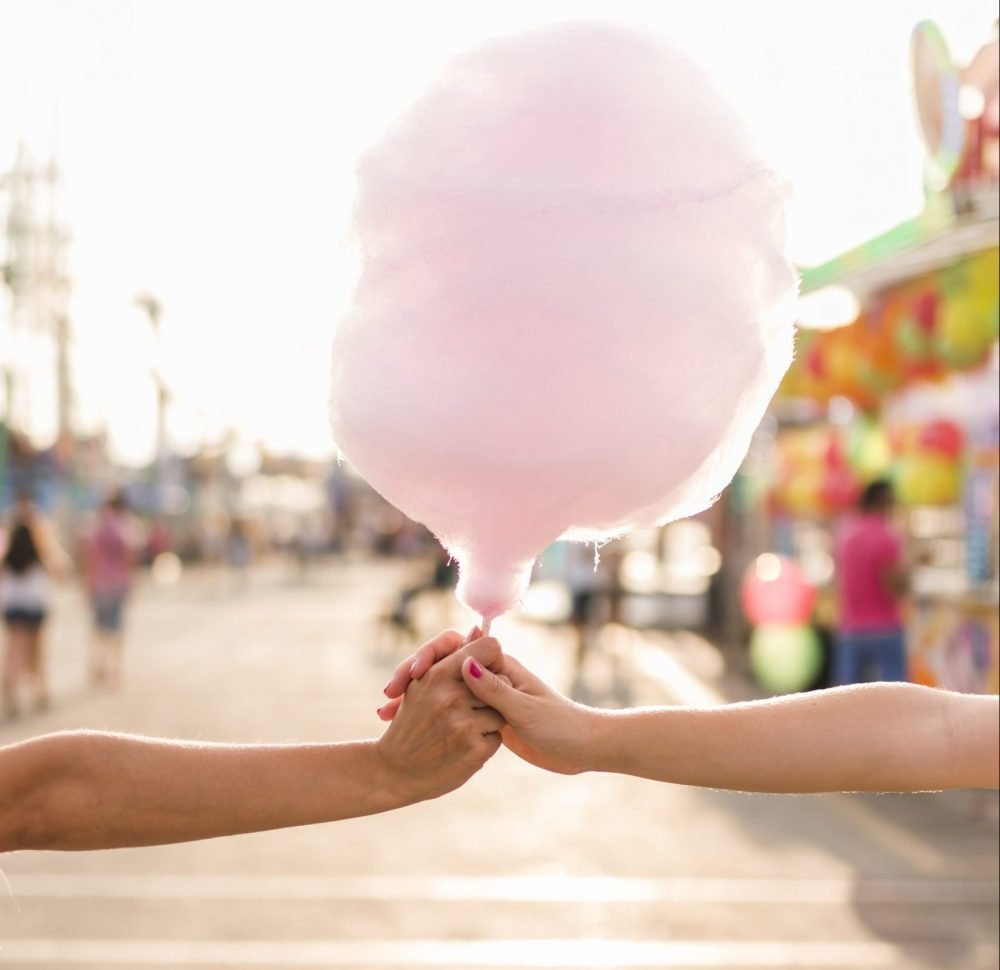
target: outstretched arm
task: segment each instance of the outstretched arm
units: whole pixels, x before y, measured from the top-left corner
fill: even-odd
[[[397,715],[380,739],[332,744],[282,745],[234,745],[188,742],[93,732],[57,733],[0,748],[0,851],[19,849],[92,849],[169,843],[330,821],[381,812],[444,794],[465,782],[497,750],[502,719],[473,698],[462,681],[461,662],[474,655],[484,666],[495,662],[496,641],[478,641],[439,664],[409,691]],[[456,632],[444,637],[463,639]]]
[[[509,656],[501,667],[510,685],[470,658],[462,667],[471,691],[506,718],[505,743],[525,759],[556,771],[604,770],[692,786],[775,793],[847,791],[919,791],[967,787],[998,788],[1000,709],[997,697],[960,694],[908,684],[883,683],[841,688],[710,708],[671,707],[602,712],[575,704],[551,689]]]

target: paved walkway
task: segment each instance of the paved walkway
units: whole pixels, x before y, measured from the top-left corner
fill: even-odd
[[[685,789],[616,776],[557,777],[542,773],[501,751],[469,785],[444,799],[381,816],[321,826],[168,847],[75,854],[24,852],[2,858],[12,895],[0,898],[0,967],[40,970],[174,968],[446,968],[700,967],[983,968],[997,966],[997,825],[993,802],[970,794],[777,798]],[[144,587],[133,604],[127,684],[117,695],[84,688],[85,621],[78,593],[66,589],[51,634],[56,701],[51,711],[0,726],[0,744],[48,730],[83,726],[206,739],[279,742],[372,736],[382,727],[373,714],[395,649],[379,637],[377,618],[402,576],[398,565],[357,563],[327,567],[304,585],[280,568],[265,569],[240,590],[223,574],[193,574],[171,588]],[[599,702],[669,703],[723,699],[750,690],[709,644],[691,635],[613,638],[590,660],[582,689]],[[503,619],[496,630],[509,648],[557,686],[571,685],[571,641],[565,632]],[[430,634],[449,620],[449,603],[427,603],[421,619]],[[455,607],[451,622],[468,624]]]

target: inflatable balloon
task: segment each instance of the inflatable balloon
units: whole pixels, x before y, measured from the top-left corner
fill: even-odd
[[[961,469],[957,462],[937,454],[917,452],[903,458],[896,467],[893,482],[896,496],[903,505],[938,505],[954,503],[958,500],[961,488]]]
[[[856,505],[861,489],[859,481],[849,468],[845,466],[827,467],[824,473],[820,490],[820,501],[825,512],[834,514],[843,513]]]
[[[922,427],[917,434],[916,445],[922,450],[941,454],[952,459],[958,458],[961,454],[964,446],[964,432],[955,422],[945,419],[930,422]]]
[[[823,667],[823,648],[816,632],[811,626],[781,625],[765,625],[753,630],[749,648],[749,665],[755,678],[765,689],[777,694],[791,693],[805,690],[815,683]]]
[[[829,340],[824,360],[828,378],[839,392],[849,397],[853,397],[858,387],[859,374],[862,361],[851,335],[845,327],[843,337],[839,332]]]
[[[996,247],[983,251],[969,260],[969,273],[971,285],[976,289],[984,292],[995,299],[1000,286],[1000,250]]]
[[[825,471],[822,466],[818,465],[813,467],[803,466],[792,472],[780,482],[778,491],[781,504],[786,510],[794,515],[807,518],[824,516],[825,512],[822,495]]]
[[[339,323],[333,341],[331,420],[337,448],[385,498],[432,530],[460,564],[459,597],[488,621],[518,602],[537,554],[559,537],[595,540],[700,512],[729,484],[791,359],[797,281],[784,250],[785,186],[762,162],[740,117],[691,60],[645,32],[617,26],[559,25],[493,42],[458,59],[360,162],[354,224],[361,265],[351,305]]]
[[[862,344],[862,352],[858,367],[857,379],[862,388],[871,395],[878,398],[899,387],[903,382],[905,375],[903,365],[896,356],[892,344],[886,340],[870,340]]]
[[[907,362],[924,363],[933,357],[934,350],[933,333],[929,330],[925,330],[914,315],[904,314],[897,323],[895,338],[898,347]]]
[[[964,297],[954,299],[946,304],[941,314],[936,335],[936,349],[942,360],[951,366],[958,368],[972,367],[984,360],[992,343],[991,328],[989,317],[990,308]]]
[[[780,624],[798,625],[809,620],[816,597],[815,590],[807,581],[801,569],[793,559],[765,552],[746,568],[741,584],[741,599],[745,616],[753,625]]]
[[[892,450],[887,434],[877,420],[865,418],[858,423],[851,429],[848,446],[848,462],[860,480],[867,483],[888,473],[892,462]]]

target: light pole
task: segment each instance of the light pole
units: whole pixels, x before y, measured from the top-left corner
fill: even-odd
[[[152,375],[156,390],[157,404],[155,454],[154,470],[155,510],[158,514],[162,509],[165,478],[165,467],[167,443],[166,418],[169,397],[161,366],[161,336],[160,323],[163,311],[162,305],[156,297],[148,293],[142,293],[135,298],[134,302],[147,316],[154,337],[154,363],[152,369]]]
[[[13,169],[0,177],[0,188],[4,189],[8,198],[5,225],[6,248],[5,262],[0,268],[0,280],[8,289],[4,359],[2,370],[2,379],[4,402],[4,424],[3,437],[0,441],[0,484],[5,484],[11,477],[11,448],[15,425],[19,423],[23,406],[21,399],[20,373],[23,335],[24,290],[27,284],[30,263],[32,180],[24,144],[19,142]],[[0,488],[0,503],[2,503],[4,488]]]

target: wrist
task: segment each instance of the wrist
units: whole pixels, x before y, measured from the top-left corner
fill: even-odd
[[[620,770],[620,734],[623,712],[585,707],[585,719],[582,726],[581,735],[587,740],[581,747],[581,756],[578,770],[582,772],[587,771],[615,772]]]
[[[404,770],[400,767],[396,758],[390,755],[383,735],[381,739],[365,742],[370,748],[369,755],[371,763],[372,797],[377,804],[375,811],[386,811],[406,806],[433,797],[424,778]]]
[[[386,755],[381,739],[362,742],[365,765],[365,775],[369,780],[369,798],[371,802],[371,812],[375,813],[387,811],[402,807],[420,799],[412,794],[405,783],[405,777]]]

